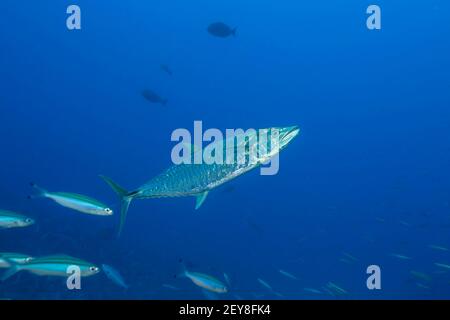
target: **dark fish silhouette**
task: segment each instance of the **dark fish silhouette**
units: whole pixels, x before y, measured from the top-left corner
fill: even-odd
[[[236,30],[237,28],[232,29],[227,25],[221,22],[217,22],[209,25],[208,29],[207,29],[210,34],[217,37],[224,38],[231,36],[231,35],[236,36]]]
[[[167,104],[168,100],[164,98],[163,98],[153,91],[151,90],[145,89],[147,90],[143,90],[141,94],[146,100],[152,103],[159,103],[165,106]]]
[[[165,64],[161,64],[163,65],[160,65],[161,70],[162,70],[168,74],[168,75],[172,76],[173,74],[173,73],[169,66]]]

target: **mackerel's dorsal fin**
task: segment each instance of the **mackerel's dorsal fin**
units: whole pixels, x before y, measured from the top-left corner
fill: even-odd
[[[204,202],[209,192],[210,191],[206,191],[200,194],[196,197],[196,205],[195,210],[199,209]]]

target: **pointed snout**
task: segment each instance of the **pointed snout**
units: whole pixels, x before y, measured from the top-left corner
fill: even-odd
[[[289,126],[291,127],[287,127],[279,128],[279,134],[280,148],[282,149],[290,143],[300,132],[300,128],[297,126]]]

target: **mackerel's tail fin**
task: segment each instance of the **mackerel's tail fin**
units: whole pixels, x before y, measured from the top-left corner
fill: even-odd
[[[133,199],[133,194],[131,194],[125,189],[116,183],[111,179],[108,177],[101,175],[99,176],[116,192],[119,197],[121,201],[120,223],[119,227],[118,236],[121,234],[126,218],[129,207],[130,204]]]
[[[27,197],[30,198],[45,197],[48,192],[44,189],[36,185],[35,183],[31,182],[30,185],[32,187],[35,189],[36,189],[37,193],[35,195],[31,195]]]

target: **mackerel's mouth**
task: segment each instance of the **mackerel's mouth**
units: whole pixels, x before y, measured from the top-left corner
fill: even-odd
[[[278,128],[279,132],[279,143],[280,149],[282,149],[288,145],[300,132],[300,130],[298,126],[292,126],[290,127]]]

